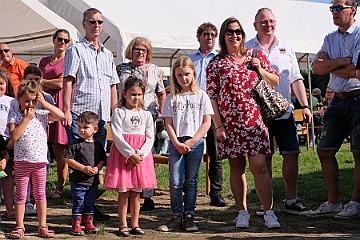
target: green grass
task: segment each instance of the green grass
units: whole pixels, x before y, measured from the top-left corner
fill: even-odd
[[[326,189],[321,170],[320,162],[317,155],[316,151],[311,149],[308,151],[302,145],[299,160],[298,195],[302,201],[318,206],[319,203],[327,199]],[[340,172],[339,182],[341,201],[348,202],[351,197],[353,188],[353,178],[354,160],[348,144],[344,144],[341,148],[337,155]],[[285,188],[281,173],[282,165],[282,158],[277,151],[273,158],[273,180],[274,202],[281,203],[285,197]],[[160,165],[156,167],[158,189],[168,189],[168,165]],[[223,188],[222,195],[228,198],[232,198],[232,194],[229,182],[229,164],[227,160],[223,160]],[[253,177],[247,165],[246,175],[248,184],[248,202],[259,202],[254,188]],[[51,192],[56,187],[56,166],[53,162],[47,178],[47,193]],[[199,173],[199,193],[205,193],[205,163],[202,163]],[[117,193],[114,191],[105,191],[102,197],[116,199]],[[67,183],[64,189],[64,195],[66,199],[71,199],[70,192],[70,187]],[[51,200],[51,204],[61,204],[65,199]]]

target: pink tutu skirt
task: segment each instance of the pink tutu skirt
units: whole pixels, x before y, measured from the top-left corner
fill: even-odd
[[[121,188],[131,189],[134,188],[140,188],[144,190],[157,188],[156,176],[153,157],[151,152],[145,157],[142,162],[132,169],[128,168],[125,164],[127,160],[118,150],[113,142],[110,149],[110,154],[107,163],[104,185],[106,189],[118,190]],[[134,149],[140,149],[146,140],[145,135],[139,135],[123,134],[124,138],[127,143]]]

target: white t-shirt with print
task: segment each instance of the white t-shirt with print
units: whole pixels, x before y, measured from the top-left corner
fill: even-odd
[[[202,124],[204,115],[212,115],[214,114],[212,106],[209,98],[205,91],[201,90],[199,92],[194,94],[190,93],[180,93],[173,99],[170,93],[166,98],[164,106],[163,117],[172,117],[173,124],[177,137],[182,137],[186,136],[193,137],[196,133]]]
[[[17,101],[13,98],[9,96],[3,95],[5,96],[0,97],[0,135],[7,139],[9,138],[9,133],[7,125],[8,121],[8,115],[10,111],[10,109],[15,108],[17,104]]]
[[[49,110],[36,110],[34,118],[30,120],[24,132],[20,138],[14,143],[14,161],[25,161],[33,163],[42,162],[48,162],[47,155],[47,134],[48,118]],[[22,122],[24,118],[23,114],[19,111],[9,112],[9,123],[14,123],[16,127]]]

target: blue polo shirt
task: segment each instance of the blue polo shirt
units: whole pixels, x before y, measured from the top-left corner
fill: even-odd
[[[200,50],[199,48],[196,52],[188,56],[193,62],[194,64],[197,77],[197,82],[200,87],[203,91],[206,91],[206,68],[208,64],[213,57],[217,55],[216,51],[214,49],[209,53],[205,56],[203,56]]]

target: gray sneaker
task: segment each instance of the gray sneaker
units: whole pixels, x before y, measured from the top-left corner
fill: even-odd
[[[198,227],[195,224],[194,220],[194,216],[190,214],[186,214],[184,217],[184,225],[185,231],[190,232],[198,231]]]
[[[346,204],[345,203],[343,210],[335,215],[335,218],[338,219],[342,219],[359,218],[360,216],[360,211],[359,207],[357,207],[355,203],[350,202]]]
[[[278,221],[278,220],[273,211],[267,211],[267,213],[268,214],[264,215],[265,226],[269,228],[269,229],[276,228],[280,228],[281,226],[279,222]]]
[[[328,201],[327,202],[323,202],[318,209],[306,215],[306,216],[311,217],[333,217],[338,213],[342,211],[342,203],[339,203],[338,206],[334,207],[331,207]]]
[[[159,231],[168,232],[168,231],[179,230],[182,228],[182,216],[172,216],[170,220],[164,225],[160,225],[158,228]]]

